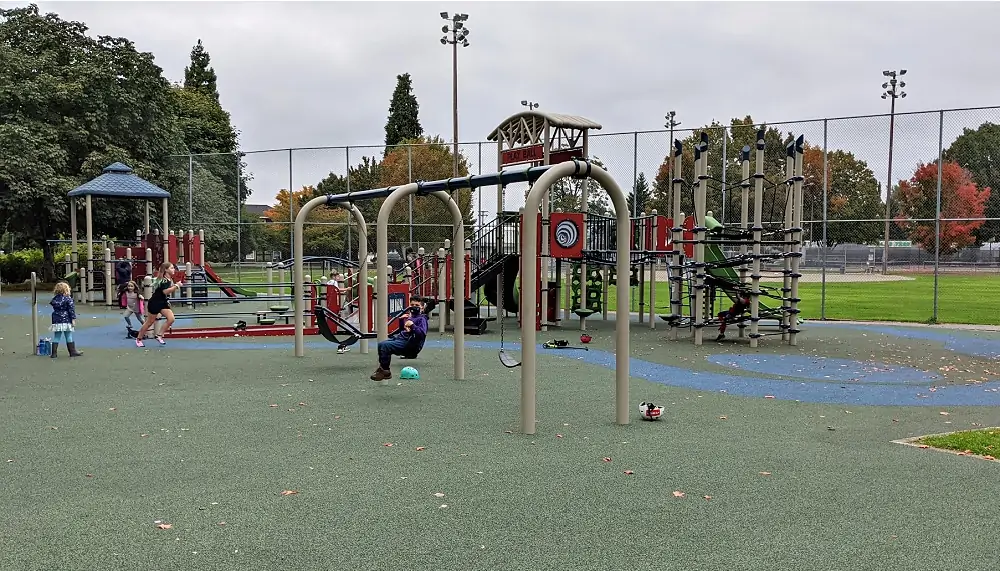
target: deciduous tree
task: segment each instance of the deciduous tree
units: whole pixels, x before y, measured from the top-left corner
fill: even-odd
[[[451,148],[438,136],[428,138],[422,137],[401,142],[403,146],[397,146],[387,152],[379,167],[380,187],[400,186],[412,181],[431,181],[452,178],[453,157]],[[437,245],[453,238],[451,227],[453,218],[445,204],[435,197],[427,196],[414,197],[413,224],[417,227],[414,232],[414,239],[424,244]],[[401,202],[395,208],[389,221],[396,226],[391,230],[394,241],[409,242],[409,220],[407,207]],[[467,226],[471,229],[471,190],[467,189],[452,190],[452,195],[458,205]],[[459,152],[459,176],[468,176],[468,160]]]
[[[50,278],[54,273],[51,248],[45,240],[66,231],[68,214],[67,191],[101,173],[93,157],[112,151],[133,167],[148,165],[150,182],[162,183],[167,155],[184,151],[166,81],[150,53],[139,53],[128,39],[103,36],[91,38],[84,23],[63,20],[54,14],[41,15],[36,5],[0,11],[0,116],[0,217],[8,220],[8,228],[43,248],[45,255],[45,275]],[[132,208],[120,213],[113,207],[94,209],[95,234],[119,234],[122,228],[137,228],[141,221],[141,208]]]
[[[884,222],[858,222],[862,220],[877,220],[884,217],[884,203],[881,198],[879,185],[867,163],[856,158],[852,153],[840,149],[827,152],[827,246],[833,246],[844,243],[873,244],[883,239]],[[803,217],[806,241],[822,242],[824,157],[822,148],[806,143],[804,147],[803,164]]]
[[[1000,125],[987,121],[974,130],[965,127],[962,134],[943,152],[945,160],[954,161],[971,173],[973,181],[980,187],[1000,187]],[[992,193],[986,203],[983,216],[995,220],[987,220],[974,231],[978,244],[1000,240],[1000,211],[1000,193]]]
[[[952,160],[943,163],[941,173],[941,197],[940,250],[941,254],[951,254],[976,243],[974,231],[983,224],[982,217],[991,192],[989,187],[979,187],[973,180],[972,173]],[[919,164],[911,180],[900,182],[894,195],[894,201],[900,211],[895,221],[907,234],[911,240],[930,253],[935,251],[935,221],[936,216],[938,165],[934,163]]]

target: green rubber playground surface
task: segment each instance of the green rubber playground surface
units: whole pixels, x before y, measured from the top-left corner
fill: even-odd
[[[518,434],[519,370],[502,369],[493,350],[467,350],[468,380],[452,380],[452,348],[428,347],[415,363],[422,379],[398,384],[399,361],[388,387],[369,382],[375,356],[310,345],[305,358],[295,359],[288,348],[197,350],[179,342],[143,351],[123,341],[120,348],[88,348],[86,338],[108,322],[84,311],[76,338],[86,355],[73,361],[29,356],[29,317],[5,314],[0,322],[0,481],[0,569],[35,570],[152,569],[358,569],[590,569],[899,570],[992,569],[1000,550],[989,531],[1000,524],[995,502],[999,463],[894,444],[895,439],[1000,424],[997,407],[875,407],[738,397],[632,379],[630,411],[645,399],[665,406],[665,420],[616,426],[613,422],[613,370],[574,359],[573,352],[539,356],[537,435]],[[950,352],[939,343],[808,326],[794,349],[768,339],[757,354],[802,354],[892,362],[939,371],[950,380],[984,373],[995,362]],[[736,342],[695,347],[634,323],[633,357],[703,372],[718,370],[707,355],[751,352]],[[609,325],[594,320],[594,348],[612,349]],[[539,334],[539,340],[579,337],[576,330]]]

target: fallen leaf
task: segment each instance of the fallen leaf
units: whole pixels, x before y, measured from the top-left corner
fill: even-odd
[[[712,498],[712,496],[708,495],[703,496],[703,498],[707,500],[711,500]]]
[[[143,433],[145,434],[140,434],[141,439],[142,438],[145,438],[149,436],[150,435]]]
[[[685,497],[685,493],[680,491],[675,491],[672,493],[673,497],[681,498]]]
[[[608,457],[604,457],[603,460],[603,462],[611,462],[612,460],[612,458]]]
[[[443,504],[439,506],[439,509],[444,509],[448,508],[448,506],[447,504]]]
[[[562,438],[565,437],[561,434],[556,434],[555,436],[558,438]]]
[[[172,524],[166,523],[162,523],[157,525],[156,524],[156,528],[163,530],[172,528]]]
[[[393,443],[389,442],[391,443],[384,443],[383,446],[386,447],[392,447],[393,445]]]
[[[93,474],[89,474],[89,473],[84,476],[88,478],[93,478],[94,476]]]
[[[942,411],[938,413],[942,416],[948,416],[949,414],[948,412]]]
[[[276,408],[279,406],[276,404],[270,404],[269,407],[272,408]]]
[[[762,471],[758,473],[763,476],[770,476],[772,472]]]
[[[926,449],[930,447],[927,445],[919,445],[920,450],[921,449]]]
[[[767,399],[773,399],[776,397],[772,395],[765,395],[764,398]]]
[[[280,493],[281,496],[287,496],[294,495],[300,493],[296,490],[285,490]]]
[[[724,415],[719,417],[720,420],[727,420],[728,418],[728,417]]]
[[[109,411],[115,411],[118,409],[114,407],[111,408],[109,408]]]
[[[507,430],[503,432],[505,432],[505,434],[512,434],[512,431],[511,430]]]
[[[996,458],[990,455],[985,455],[984,454],[983,459],[988,460],[996,460]]]
[[[426,448],[423,446],[419,446],[414,450],[419,451],[424,451]]]
[[[221,521],[216,525],[221,526],[225,526],[226,524],[226,522],[225,521]]]
[[[298,406],[306,406],[306,403],[304,402],[300,402],[299,401]]]
[[[435,494],[434,492],[434,496],[440,498],[445,496],[445,494],[440,492],[436,492]]]
[[[626,475],[633,475],[634,473],[634,471],[630,470],[625,470],[624,473]]]

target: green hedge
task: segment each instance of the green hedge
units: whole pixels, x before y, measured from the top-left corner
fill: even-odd
[[[31,272],[37,272],[41,278],[43,262],[43,253],[41,249],[32,249],[30,250],[22,250],[0,256],[0,278],[6,283],[20,283],[30,278]]]

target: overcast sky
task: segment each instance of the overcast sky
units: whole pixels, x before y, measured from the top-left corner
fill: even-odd
[[[1000,41],[996,33],[1000,10],[998,3],[707,2],[404,2],[201,2],[40,2],[40,9],[86,23],[93,33],[128,37],[140,50],[152,52],[170,80],[181,81],[191,47],[200,37],[211,55],[223,106],[232,114],[244,150],[318,146],[380,144],[397,73],[411,73],[424,131],[451,139],[451,50],[440,44],[443,10],[469,13],[470,47],[459,49],[460,140],[481,141],[504,118],[519,111],[522,98],[539,102],[544,110],[585,116],[603,124],[603,133],[661,129],[665,111],[674,109],[685,128],[750,114],[758,121],[780,121],[888,112],[888,103],[880,98],[883,69],[907,68],[907,97],[897,103],[899,111],[1000,105]],[[884,181],[888,121],[868,120],[830,126],[830,145],[849,149],[868,161]],[[897,130],[898,178],[907,178],[917,160],[937,157],[937,117],[901,119]],[[252,203],[268,203],[279,188],[288,187],[288,152],[247,157],[254,177]],[[345,158],[342,150],[296,152],[293,161],[293,185],[314,184],[331,169],[343,173]],[[606,160],[623,188],[632,185],[632,134],[594,139],[592,153]],[[651,178],[666,151],[666,135],[640,135],[638,169]],[[1000,121],[1000,111],[966,113],[946,122],[945,145],[965,126],[975,127],[986,120]],[[822,124],[786,127],[821,145]],[[484,146],[484,172],[495,171],[495,147]],[[479,168],[475,145],[468,146],[475,171]],[[0,2],[5,7],[27,3]]]

